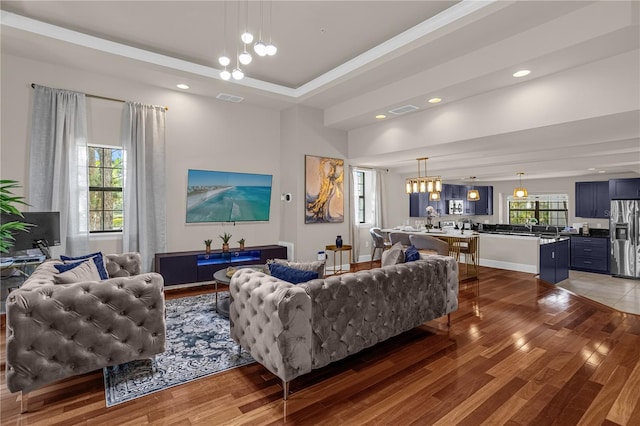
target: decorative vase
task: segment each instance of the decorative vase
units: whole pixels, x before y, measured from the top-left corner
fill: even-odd
[[[343,241],[341,235],[338,235],[336,238],[336,248],[342,248],[343,246]]]
[[[205,248],[205,252],[207,255],[211,253],[211,247],[210,245],[206,245]]]
[[[241,243],[239,247],[239,248],[242,252],[245,248],[245,247],[244,243]]]
[[[222,251],[224,252],[228,252],[229,250],[229,244],[227,243],[223,243],[222,246]]]

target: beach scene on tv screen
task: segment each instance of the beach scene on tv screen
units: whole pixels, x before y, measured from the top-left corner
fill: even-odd
[[[189,170],[188,173],[186,223],[215,222],[264,221],[269,221],[272,175],[215,171]]]

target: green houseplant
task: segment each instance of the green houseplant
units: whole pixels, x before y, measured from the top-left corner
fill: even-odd
[[[211,246],[212,240],[210,239],[206,239],[205,241],[204,239],[205,249],[206,254],[210,254],[211,250]]]
[[[0,211],[3,213],[14,214],[23,217],[17,206],[20,205],[29,205],[24,201],[24,197],[14,195],[12,190],[20,187],[17,181],[0,179]],[[11,221],[0,225],[0,253],[8,253],[15,239],[13,235],[14,232],[27,232],[29,224],[19,221]]]
[[[223,243],[222,248],[223,251],[229,251],[229,240],[231,239],[232,235],[226,232],[222,235],[219,235]]]

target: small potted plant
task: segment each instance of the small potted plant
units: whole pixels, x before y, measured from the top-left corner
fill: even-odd
[[[223,235],[219,235],[219,236],[222,240],[223,244],[222,243],[222,248],[223,252],[228,252],[229,250],[229,241],[232,236],[231,234],[225,232]]]
[[[210,254],[211,250],[211,246],[212,240],[210,239],[206,239],[205,241],[204,239],[205,248],[205,252],[206,254]]]
[[[240,238],[242,239],[238,240],[240,250],[244,250],[245,248],[245,240],[244,238]]]

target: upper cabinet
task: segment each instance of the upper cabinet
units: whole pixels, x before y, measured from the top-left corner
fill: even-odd
[[[480,199],[474,202],[473,201],[469,202],[475,204],[475,215],[493,215],[493,186],[475,186],[469,189],[476,189],[479,191]]]
[[[609,181],[595,181],[591,182],[575,182],[575,212],[576,217],[589,218],[608,218],[610,206],[609,185]]]
[[[609,179],[609,193],[610,199],[640,199],[640,178],[630,178],[626,179]]]

